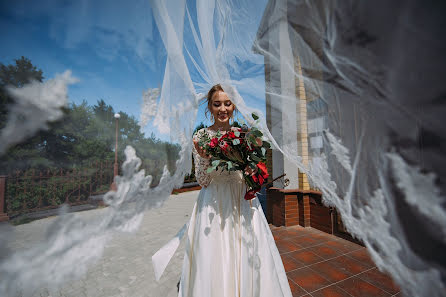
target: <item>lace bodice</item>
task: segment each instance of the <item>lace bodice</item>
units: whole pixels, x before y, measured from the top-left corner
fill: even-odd
[[[200,156],[193,145],[193,154],[195,166],[195,174],[197,181],[202,187],[206,187],[212,182],[242,182],[243,178],[242,173],[238,171],[229,171],[221,169],[218,171],[214,171],[210,173],[207,173],[207,170],[210,165],[209,159],[203,158]],[[215,136],[217,132],[206,128],[202,128],[194,134],[193,139],[198,141],[202,137],[205,132],[211,137]]]

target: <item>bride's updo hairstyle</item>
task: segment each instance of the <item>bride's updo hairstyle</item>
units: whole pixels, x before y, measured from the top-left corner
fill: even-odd
[[[220,84],[216,84],[210,89],[207,95],[207,107],[205,111],[205,116],[208,117],[208,114],[211,113],[211,118],[212,120],[213,116],[211,112],[212,99],[214,94],[219,91],[224,92],[224,91],[221,85]],[[233,102],[231,101],[234,106],[234,112],[237,112],[237,109]]]

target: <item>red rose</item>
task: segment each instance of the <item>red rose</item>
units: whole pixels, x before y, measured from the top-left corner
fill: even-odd
[[[268,174],[266,166],[263,162],[259,162],[257,165],[257,166],[260,170],[260,173],[265,180],[268,176]]]
[[[232,132],[228,132],[228,137],[232,139],[235,139],[236,137],[234,133],[235,132],[230,131]]]
[[[213,138],[210,143],[210,147],[213,148],[217,146],[219,141],[218,140],[217,138]]]
[[[257,183],[258,183],[258,179],[256,175],[253,175],[251,176],[254,182]]]
[[[251,190],[247,192],[246,193],[244,197],[245,200],[250,200],[256,197],[256,193],[257,193],[259,189],[254,189],[252,190]]]
[[[258,178],[260,186],[261,185],[264,183],[264,179],[262,175],[259,175]]]

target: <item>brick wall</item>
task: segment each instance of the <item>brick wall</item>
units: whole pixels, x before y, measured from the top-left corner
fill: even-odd
[[[327,207],[322,204],[321,199],[317,199],[313,198],[314,199],[310,199],[310,206],[311,210],[310,215],[311,226],[319,230],[329,233],[333,233],[332,219],[331,214],[331,208]]]
[[[322,196],[321,192],[310,190],[301,190],[297,189],[287,190],[275,188],[268,188],[267,195],[267,212],[266,214],[268,222],[276,226],[287,226],[300,225],[306,227],[310,226],[325,232],[332,233],[333,229],[331,214],[331,209],[323,205],[321,200]]]

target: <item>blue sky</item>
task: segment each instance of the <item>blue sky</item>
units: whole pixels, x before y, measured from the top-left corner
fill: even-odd
[[[4,64],[12,64],[14,59],[24,56],[30,59],[34,65],[43,70],[45,78],[52,78],[57,73],[70,69],[80,82],[69,87],[69,97],[72,102],[79,103],[85,100],[92,105],[102,98],[117,111],[123,111],[139,119],[142,92],[148,88],[161,87],[166,59],[165,50],[154,21],[148,0],[118,1],[94,0],[63,1],[53,0],[31,1],[24,0],[6,1],[1,0],[0,5],[0,28],[2,28],[2,45],[0,49],[0,62]],[[238,59],[239,70],[230,72],[235,77],[242,77],[247,73],[258,72],[256,94],[242,93],[248,104],[261,105],[264,88],[262,79],[263,65],[254,65]],[[254,36],[266,1],[254,2],[249,11],[252,15],[250,36]],[[162,139],[168,139],[167,135],[162,135],[150,124],[142,130],[148,135],[153,132]],[[197,123],[205,121],[203,104],[198,111]],[[191,11],[193,21],[197,22],[194,15],[194,5],[191,1],[188,6]],[[185,43],[191,41],[190,35],[185,34]],[[247,48],[253,42],[247,38]],[[263,61],[258,57],[254,57],[255,61]],[[190,48],[193,55],[197,52]],[[265,106],[256,106],[263,110]],[[193,71],[190,72],[194,80]]]

